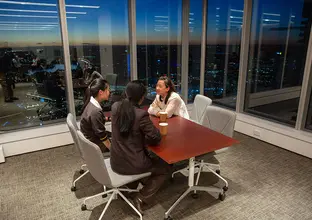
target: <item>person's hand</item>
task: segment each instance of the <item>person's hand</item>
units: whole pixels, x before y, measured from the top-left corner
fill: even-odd
[[[109,150],[111,146],[111,143],[109,139],[108,139],[103,142],[106,148],[107,147]]]
[[[159,112],[155,115],[158,117],[160,117],[160,113]]]

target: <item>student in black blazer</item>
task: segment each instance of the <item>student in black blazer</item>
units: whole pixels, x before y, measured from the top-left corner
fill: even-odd
[[[143,207],[144,203],[148,203],[155,194],[160,188],[169,175],[170,170],[170,166],[162,160],[153,159],[150,157],[146,148],[147,145],[155,145],[159,144],[161,137],[159,130],[155,127],[149,117],[148,112],[140,108],[140,105],[143,101],[146,93],[146,89],[144,85],[138,81],[133,81],[127,84],[125,92],[126,98],[119,102],[116,102],[112,107],[112,146],[110,150],[111,157],[110,158],[111,166],[114,172],[124,175],[133,175],[148,172],[152,172],[151,176],[146,179],[143,184],[144,186],[136,196],[134,199],[134,203],[138,210],[143,214]]]

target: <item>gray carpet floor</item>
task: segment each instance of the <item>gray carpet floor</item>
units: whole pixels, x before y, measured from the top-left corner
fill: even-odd
[[[241,143],[216,156],[222,167],[221,171],[223,176],[229,181],[229,188],[226,199],[221,202],[213,195],[200,191],[198,199],[194,199],[190,196],[186,197],[172,213],[173,219],[202,220],[206,219],[213,220],[233,220],[256,219],[262,220],[277,219],[286,220],[290,219],[312,220],[312,160],[240,134],[234,134]],[[98,219],[105,205],[103,198],[97,198],[89,202],[87,211],[81,211],[80,207],[84,198],[100,192],[104,189],[89,174],[78,182],[76,192],[71,192],[70,189],[72,180],[79,175],[78,171],[82,161],[73,145],[61,147],[8,158],[4,164],[0,164],[0,220],[69,219]],[[175,178],[174,182],[168,182],[155,198],[154,205],[146,211],[143,220],[164,219],[164,213],[187,187],[187,178],[179,174]],[[140,219],[122,199],[114,200],[103,219],[115,220],[125,220]],[[211,174],[205,173],[201,176],[200,185],[221,184]]]

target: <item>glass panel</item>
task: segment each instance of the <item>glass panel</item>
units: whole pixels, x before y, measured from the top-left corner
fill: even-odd
[[[236,105],[237,88],[239,71],[239,63],[241,38],[243,11],[244,0],[227,0],[223,1],[213,0],[208,0],[207,29],[205,81],[204,84],[204,94],[213,100],[214,103],[234,109],[235,109]]]
[[[136,4],[137,21],[136,19],[137,33],[137,52],[138,74],[138,78],[144,81],[149,88],[147,97],[151,100],[153,100],[156,94],[155,89],[158,78],[163,75],[169,75],[177,87],[177,90],[180,91],[181,75],[181,35],[182,13],[182,0],[137,0]]]
[[[306,127],[307,129],[312,130],[312,94],[311,92],[310,100],[308,108],[308,112],[306,122]]]
[[[22,3],[29,1],[21,0],[18,2],[7,1],[1,3],[0,24],[0,79],[1,83],[0,100],[0,131],[5,131],[26,128],[24,127],[40,126],[50,123],[54,123],[66,117],[67,113],[67,108],[64,78],[64,69],[62,45],[61,41],[60,32],[58,10],[56,6],[57,1],[53,0],[44,1],[49,5],[38,3],[34,4],[30,3],[26,5]],[[74,15],[69,15],[68,20],[73,19]]]
[[[247,112],[294,126],[295,125],[299,101],[308,43],[311,23],[308,23],[307,18],[308,11],[312,8],[306,6],[303,0],[295,1],[287,1],[279,0],[274,2],[267,0],[260,0],[258,4],[253,6],[253,14],[251,30],[251,38],[248,73],[246,86],[245,109]]]
[[[66,4],[71,5],[82,5],[83,7],[76,8],[66,7],[67,12],[67,16],[71,16],[73,11],[80,13],[74,15],[77,19],[68,19],[68,31],[72,66],[73,78],[73,83],[76,111],[77,116],[82,114],[81,110],[83,103],[84,92],[89,82],[92,82],[92,75],[95,71],[99,73],[110,83],[112,101],[108,103],[103,103],[103,108],[109,110],[112,102],[118,100],[125,86],[130,81],[130,55],[129,46],[128,13],[128,0],[105,1],[97,0],[91,1],[81,0],[77,2],[76,0],[66,0]]]
[[[200,73],[201,51],[201,45],[202,23],[202,0],[195,0],[190,2],[189,28],[190,35],[189,36],[189,66],[188,89],[188,102],[193,102],[196,95],[200,93]]]

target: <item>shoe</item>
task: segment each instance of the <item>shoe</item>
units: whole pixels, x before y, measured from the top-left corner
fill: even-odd
[[[134,192],[123,192],[123,194],[127,199],[134,200],[134,199],[136,195],[136,193]]]
[[[18,100],[20,99],[16,97],[12,97],[11,100]]]
[[[142,214],[140,215],[144,215],[143,206],[143,202],[137,197],[136,196],[133,200],[134,205],[137,210]]]
[[[6,99],[5,102],[8,103],[12,103],[14,101],[11,99]]]

